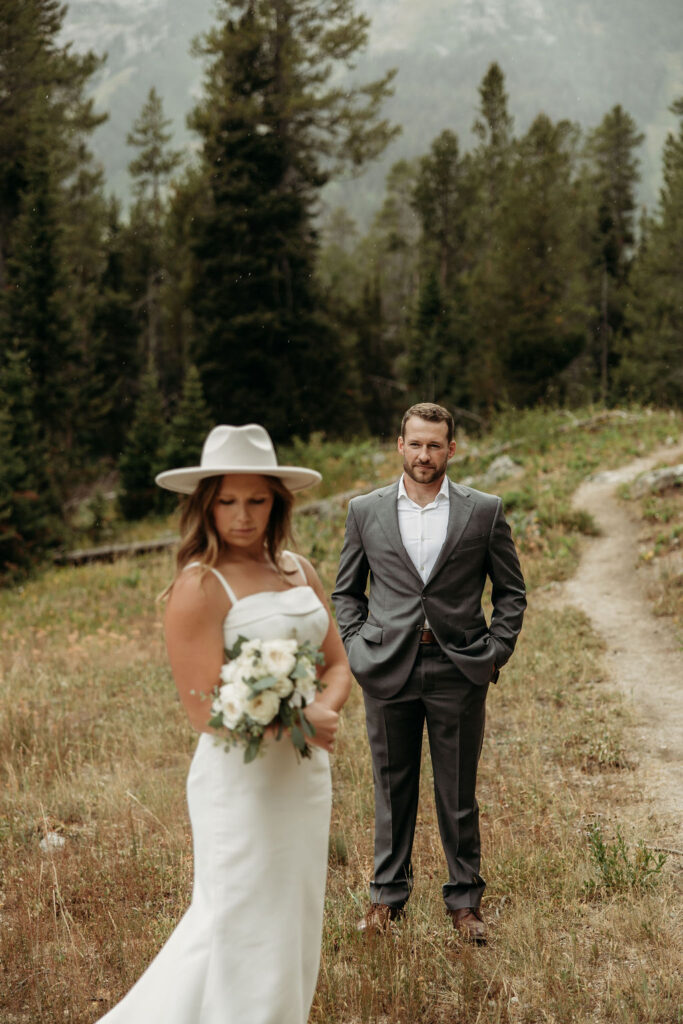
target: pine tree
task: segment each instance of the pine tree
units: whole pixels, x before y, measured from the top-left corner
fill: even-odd
[[[357,305],[363,295],[365,285],[367,269],[363,264],[358,248],[359,237],[356,222],[343,207],[338,207],[332,211],[330,217],[325,221],[321,233],[321,246],[316,265],[316,274],[325,298],[348,308]]]
[[[94,285],[101,263],[101,175],[93,166],[86,139],[105,116],[94,113],[93,100],[84,96],[88,81],[101,62],[91,53],[77,55],[59,40],[66,8],[55,0],[5,0],[0,27],[0,131],[3,143],[0,153],[0,341],[5,345],[17,343],[25,350],[31,368],[36,396],[36,420],[51,453],[50,464],[57,480],[68,479],[59,469],[79,462],[84,411],[81,405],[84,363],[88,356]]]
[[[467,228],[467,213],[473,200],[468,162],[460,157],[458,140],[456,134],[445,130],[432,144],[429,154],[421,159],[413,202],[421,221],[423,246],[428,265],[437,267],[441,287],[447,290],[454,286],[457,276],[464,269],[465,257],[463,251]]]
[[[137,156],[127,165],[133,181],[133,192],[137,199],[131,212],[131,228],[134,233],[138,262],[144,283],[139,312],[144,316],[146,327],[146,353],[158,363],[162,328],[161,321],[160,294],[165,273],[166,249],[164,234],[164,190],[172,173],[180,165],[181,153],[168,147],[173,134],[168,130],[171,120],[164,117],[162,102],[155,89],[151,88],[146,101],[127,138],[127,144],[137,150]]]
[[[198,465],[204,441],[212,425],[212,419],[205,400],[199,374],[195,366],[191,364],[187,370],[179,403],[169,425],[168,439],[163,451],[163,461],[168,468],[186,465]]]
[[[326,304],[341,334],[345,358],[348,396],[347,407],[348,422],[346,430],[361,434],[369,431],[377,437],[389,431],[393,434],[397,417],[397,392],[400,388],[395,379],[393,345],[388,337],[384,322],[378,272],[372,269],[367,249],[359,246],[355,222],[343,208],[337,208],[324,227],[324,244],[316,267]]]
[[[479,141],[468,164],[471,176],[472,208],[468,221],[467,248],[470,255],[471,265],[466,296],[469,330],[468,347],[471,351],[468,368],[471,392],[480,408],[489,409],[503,398],[504,379],[499,342],[504,333],[509,313],[504,273],[501,269],[503,198],[507,188],[514,155],[513,119],[509,113],[504,74],[497,63],[490,66],[479,87],[479,111],[472,129]]]
[[[134,181],[133,191],[137,199],[150,203],[153,224],[158,229],[161,224],[163,207],[162,192],[170,176],[179,165],[181,160],[181,152],[169,149],[168,145],[173,135],[168,129],[172,121],[164,117],[162,101],[153,86],[140,113],[126,139],[128,145],[138,150],[138,156],[129,163],[128,169]]]
[[[166,468],[162,454],[166,446],[167,430],[162,398],[155,369],[150,364],[142,377],[133,420],[119,464],[120,481],[119,504],[122,513],[126,519],[138,519],[162,507],[163,501],[159,488],[154,483],[155,475]]]
[[[374,220],[370,231],[360,251],[379,290],[385,337],[387,341],[388,357],[393,361],[405,350],[409,343],[415,299],[420,280],[420,220],[415,209],[414,198],[419,171],[418,161],[401,160],[392,166],[386,178],[386,197]]]
[[[107,229],[103,239],[105,258],[97,283],[96,293],[92,302],[91,339],[85,362],[85,382],[80,401],[87,411],[83,428],[83,442],[90,456],[116,458],[120,455],[133,416],[135,396],[141,372],[140,344],[138,334],[139,326],[133,310],[132,285],[130,266],[130,234],[121,221],[117,202],[112,199],[107,212]]]
[[[589,168],[589,179],[594,198],[593,266],[591,276],[595,308],[593,328],[595,358],[599,368],[601,400],[606,401],[609,390],[610,367],[613,361],[613,339],[621,333],[624,323],[624,306],[635,237],[634,220],[636,205],[635,191],[639,178],[637,151],[645,136],[638,132],[634,119],[618,104],[603,119],[600,125],[589,134],[586,151]]]
[[[408,382],[416,401],[419,394],[438,396],[438,400],[462,415],[479,402],[470,392],[470,375],[479,373],[476,343],[472,343],[472,331],[467,302],[467,284],[471,266],[471,237],[476,232],[472,220],[477,217],[477,190],[470,156],[460,156],[458,139],[451,131],[445,131],[433,141],[429,154],[421,159],[412,202],[421,222],[421,241],[422,286],[418,301],[418,313],[410,341],[412,367],[408,367]],[[423,378],[422,391],[416,385]],[[425,373],[431,383],[424,382]]]
[[[409,390],[409,400],[413,402],[424,401],[436,402],[437,398],[437,390],[443,382],[443,341],[446,313],[436,272],[432,269],[428,274],[420,293],[411,344],[406,356],[405,380]]]
[[[383,318],[382,303],[378,274],[365,284],[361,300],[353,315],[357,337],[356,359],[359,377],[359,406],[362,417],[362,424],[374,437],[394,436],[404,403],[404,395],[396,376],[394,347],[387,333]]]
[[[677,133],[668,133],[663,152],[663,179],[657,216],[645,226],[632,275],[629,297],[628,317],[632,330],[621,342],[623,357],[617,372],[617,384],[638,400],[679,407],[683,401],[683,311],[681,307],[681,267],[683,263],[683,97],[679,97],[669,109],[680,119]]]
[[[182,392],[175,411],[169,423],[166,442],[160,454],[160,460],[164,468],[173,468],[182,466],[199,465],[203,443],[212,425],[212,419],[205,401],[200,377],[196,367],[191,364],[188,368],[184,379]],[[158,507],[172,509],[176,503],[175,495],[163,490],[159,495]]]
[[[64,266],[63,233],[59,215],[59,193],[55,187],[52,160],[46,142],[38,138],[29,150],[30,161],[26,187],[14,226],[13,251],[6,264],[6,288],[0,325],[0,336],[5,344],[16,340],[26,353],[31,368],[38,420],[58,467],[64,468],[64,458],[68,459],[75,443],[82,376],[82,366],[67,294],[68,277]]]
[[[6,0],[0,25],[0,95],[3,99],[0,109],[0,127],[3,143],[0,152],[0,287],[5,285],[5,262],[11,247],[11,230],[13,222],[19,213],[21,197],[27,186],[28,148],[30,144],[32,128],[40,113],[39,91],[50,89],[53,66],[46,48],[61,28],[60,8],[57,0],[41,3],[34,0]]]
[[[66,8],[57,0],[4,0],[0,24],[0,135],[4,141],[0,152],[0,286],[4,285],[5,260],[12,251],[13,223],[20,212],[23,194],[29,190],[36,136],[44,140],[55,174],[55,187],[61,188],[65,218],[69,218],[69,205],[84,187],[79,175],[90,166],[90,155],[85,144],[87,137],[107,116],[94,113],[93,100],[85,98],[84,91],[89,79],[102,62],[92,53],[74,54],[69,45],[58,45]]]
[[[508,109],[509,97],[505,89],[505,77],[499,65],[494,62],[488,69],[478,88],[479,96],[478,115],[471,128],[479,141],[473,155],[480,194],[479,198],[481,222],[480,233],[484,241],[494,242],[497,214],[508,175],[514,144],[513,129],[514,123]]]
[[[190,120],[202,137],[207,181],[206,197],[194,220],[192,240],[195,274],[191,301],[195,324],[194,355],[214,418],[236,421],[252,418],[256,406],[274,437],[281,439],[319,429],[340,428],[346,419],[346,381],[342,343],[328,317],[313,275],[318,242],[312,220],[318,192],[336,166],[345,159],[358,167],[382,150],[394,132],[379,117],[379,107],[388,90],[391,73],[375,83],[351,89],[329,84],[335,63],[350,63],[367,36],[367,18],[353,14],[352,0],[234,0],[221,0],[219,24],[200,41],[196,50],[208,60],[204,98]]]
[[[17,342],[6,345],[0,368],[0,486],[0,580],[6,581],[24,572],[41,557],[43,553],[62,539],[64,530],[59,511],[59,504],[48,471],[48,458],[39,428],[34,418],[35,394],[30,367],[25,353]]]
[[[575,223],[576,195],[576,156],[579,137],[578,129],[568,121],[553,122],[542,113],[535,119],[526,135],[519,141],[502,201],[500,223],[500,251],[497,257],[497,268],[503,282],[500,294],[508,312],[497,345],[504,378],[504,395],[515,404],[528,405],[549,396],[562,397],[559,376],[585,348],[588,300],[585,287],[587,257],[581,250]]]

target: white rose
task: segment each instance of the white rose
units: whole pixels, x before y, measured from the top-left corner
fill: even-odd
[[[214,702],[213,709],[222,713],[223,717],[223,724],[229,729],[235,728],[244,714],[251,709],[249,701],[251,692],[248,686],[241,682],[232,682],[221,687],[218,696]]]
[[[288,676],[283,676],[278,678],[274,684],[269,689],[280,698],[286,698],[291,694],[294,688],[294,684]]]
[[[307,676],[297,681],[297,689],[301,695],[305,705],[310,704],[315,698],[317,691],[315,684],[315,676]]]
[[[240,651],[239,660],[242,661],[252,663],[261,659],[262,651],[262,642],[258,639],[252,639],[243,644]]]
[[[299,690],[295,689],[289,698],[288,702],[290,706],[294,708],[301,708],[304,702],[303,697]]]
[[[278,677],[288,676],[295,667],[296,661],[297,641],[293,639],[282,639],[265,641],[262,646],[262,661],[266,673]]]
[[[220,680],[225,684],[229,684],[236,680],[236,661],[230,661],[222,666],[220,672]]]
[[[240,654],[232,663],[234,667],[232,679],[235,680],[245,681],[251,679],[259,678],[265,674],[260,658],[260,651],[253,648],[247,652],[243,649]]]
[[[273,690],[269,689],[260,692],[254,698],[249,701],[247,712],[256,722],[262,725],[267,725],[275,718],[279,711],[280,703],[280,698]]]
[[[307,659],[303,660],[299,664],[306,668],[306,673],[296,680],[296,688],[302,696],[304,704],[310,704],[315,698],[317,690],[316,685],[316,675],[313,663]]]

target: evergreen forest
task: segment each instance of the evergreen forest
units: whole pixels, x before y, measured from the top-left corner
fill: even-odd
[[[419,159],[395,163],[374,221],[361,229],[343,208],[322,214],[321,191],[335,177],[361,171],[401,132],[382,113],[396,71],[351,87],[339,72],[352,66],[367,44],[369,23],[350,0],[218,0],[214,26],[192,44],[203,71],[202,92],[188,120],[196,141],[192,153],[176,151],[161,95],[152,87],[127,136],[133,201],[126,211],[110,195],[89,143],[106,115],[96,111],[88,87],[105,57],[74,52],[59,40],[66,9],[56,0],[3,0],[0,52],[0,579],[16,579],[48,551],[69,541],[69,510],[80,494],[113,479],[121,517],[134,520],[169,508],[152,479],[162,468],[196,462],[206,429],[215,423],[262,422],[280,445],[322,434],[330,438],[394,437],[404,407],[419,399],[442,402],[468,431],[484,429],[499,409],[635,402],[678,407],[683,394],[683,96],[670,98],[678,125],[663,145],[660,198],[656,210],[641,211],[637,201],[642,134],[630,113],[617,104],[594,126],[552,120],[541,110],[524,134],[515,129],[503,69],[494,62],[472,90],[474,144],[468,150],[447,126]]]

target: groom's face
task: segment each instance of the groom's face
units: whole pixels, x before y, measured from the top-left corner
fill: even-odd
[[[449,458],[454,454],[456,446],[455,441],[448,442],[448,428],[446,422],[433,422],[410,416],[406,423],[403,436],[398,438],[398,451],[402,454],[404,472],[418,484],[429,484],[441,479],[445,474]]]

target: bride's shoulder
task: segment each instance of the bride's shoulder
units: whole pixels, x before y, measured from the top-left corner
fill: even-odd
[[[215,606],[220,610],[226,602],[226,594],[215,574],[207,565],[198,562],[190,564],[179,572],[173,584],[169,597],[169,607],[173,606],[176,611],[194,611],[201,612]]]
[[[296,564],[297,569],[301,579],[304,583],[312,588],[325,603],[324,591],[322,584],[315,568],[311,562],[305,557],[299,553],[283,552],[282,555],[288,555],[292,565]]]
[[[285,549],[281,551],[278,560],[280,570],[291,576],[298,574],[301,579],[305,579],[307,583],[311,583],[311,578],[315,575],[315,571],[309,560],[302,555]]]

